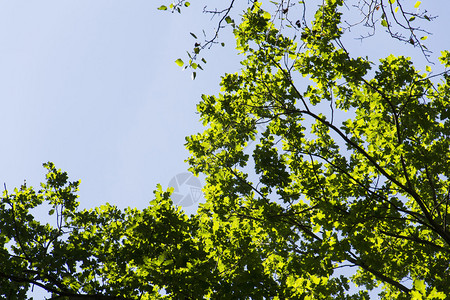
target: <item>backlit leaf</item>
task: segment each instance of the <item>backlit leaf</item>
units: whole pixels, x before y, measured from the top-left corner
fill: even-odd
[[[179,60],[178,58],[175,62],[178,66],[182,67],[184,64],[183,60],[179,58]]]

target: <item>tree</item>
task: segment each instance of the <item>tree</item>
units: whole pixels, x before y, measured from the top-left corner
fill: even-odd
[[[79,182],[69,182],[67,174],[56,169],[52,163],[47,163],[47,181],[38,192],[29,187],[23,186],[12,195],[5,191],[0,206],[1,241],[0,291],[3,299],[26,299],[26,293],[31,286],[38,286],[52,293],[52,299],[100,299],[140,299],[159,298],[159,287],[164,287],[168,293],[174,292],[182,295],[185,289],[193,290],[190,294],[195,299],[195,290],[201,291],[204,284],[201,280],[194,281],[190,280],[192,270],[197,270],[195,276],[212,267],[211,262],[202,260],[205,254],[201,247],[195,239],[196,219],[189,219],[178,209],[174,208],[168,197],[169,193],[162,192],[160,188],[155,192],[154,204],[143,210],[129,209],[122,211],[108,204],[89,210],[77,211],[76,193]],[[49,214],[54,216],[56,225],[42,224],[35,219],[31,212],[34,207],[45,204],[50,207]],[[185,267],[189,262],[190,268]]]
[[[221,16],[215,35],[195,48],[188,66],[198,69],[197,54],[217,42],[223,21],[231,26],[238,50],[244,55],[241,72],[225,75],[221,82],[222,92],[216,96],[203,96],[197,108],[206,127],[204,132],[187,138],[187,148],[193,153],[189,160],[193,172],[207,174],[206,203],[190,218],[171,204],[170,193],[157,189],[155,199],[147,209],[121,211],[110,205],[78,212],[76,198],[77,182],[69,182],[67,175],[48,163],[47,183],[37,192],[25,186],[11,194],[5,190],[0,206],[1,242],[0,291],[4,299],[23,299],[32,284],[54,293],[52,299],[202,299],[368,299],[370,291],[379,286],[382,299],[448,299],[450,294],[450,237],[448,219],[450,196],[450,77],[446,68],[439,73],[417,71],[410,58],[391,55],[377,62],[351,55],[342,43],[346,21],[342,18],[343,0],[326,0],[318,7],[309,26],[306,14],[297,22],[288,18],[287,13],[306,6],[303,1],[295,7],[282,0],[271,13],[258,2],[251,2],[239,21],[229,16],[235,1],[224,10],[213,11]],[[380,23],[394,38],[418,47],[427,59],[429,53],[420,36],[420,26],[412,26],[414,19],[432,20],[426,13],[409,13],[399,1],[360,1],[357,6],[369,23],[380,13]],[[49,213],[55,215],[57,225],[42,224],[33,218],[32,209],[46,201],[50,206]],[[444,68],[450,67],[450,53],[443,50],[440,61]],[[179,0],[170,8],[177,10],[189,3]],[[405,29],[410,36],[398,34],[394,26]],[[275,27],[275,16],[281,16],[282,25]],[[350,283],[358,285],[359,289],[350,289]],[[405,20],[396,17],[396,9]]]
[[[180,209],[175,207],[169,197],[172,191],[163,192],[159,186],[149,207],[141,211],[132,207],[121,212],[117,207],[107,204],[88,210],[78,210],[77,192],[79,181],[70,182],[66,173],[56,169],[53,163],[45,163],[47,181],[38,192],[24,184],[11,194],[5,189],[0,204],[0,260],[0,299],[27,299],[27,292],[35,287],[44,289],[52,294],[50,299],[87,300],[166,299],[200,299],[209,295],[219,295],[224,298],[244,298],[248,295],[274,293],[276,282],[263,272],[259,253],[248,251],[245,246],[245,241],[240,241],[243,248],[233,250],[241,252],[241,256],[249,265],[249,269],[231,272],[225,271],[211,250],[219,236],[211,236],[209,226],[200,226],[208,217],[204,215],[186,216]],[[33,215],[33,209],[41,204],[49,208],[48,213],[55,218],[53,224],[39,222]]]
[[[290,37],[275,27],[272,16],[256,2],[246,12],[234,31],[238,48],[244,55],[242,72],[224,75],[221,83],[222,93],[217,96],[204,96],[198,107],[202,120],[209,128],[202,133],[188,138],[187,146],[192,153],[190,161],[193,171],[207,174],[206,198],[209,202],[208,210],[222,223],[254,221],[254,226],[245,227],[251,236],[262,236],[253,246],[261,252],[264,269],[293,297],[318,299],[367,297],[366,290],[382,287],[380,297],[387,299],[429,298],[442,300],[450,295],[449,251],[450,239],[448,219],[450,196],[450,125],[449,78],[448,71],[431,75],[429,66],[425,73],[415,69],[410,58],[390,56],[375,63],[361,57],[352,57],[341,42],[343,31],[340,11],[343,1],[328,0],[318,8],[311,26],[302,28],[300,38]],[[347,290],[349,279],[364,289],[351,296]],[[341,268],[357,269],[353,276],[333,276]],[[450,66],[450,52],[443,51],[440,60],[445,68]],[[248,141],[257,139],[258,143],[249,156],[246,148]],[[382,15],[381,25],[391,28]],[[227,248],[217,247],[218,255]]]

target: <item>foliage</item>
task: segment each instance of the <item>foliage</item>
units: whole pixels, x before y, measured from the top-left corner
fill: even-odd
[[[224,226],[231,222],[252,220],[255,224],[251,227],[239,226],[251,236],[261,236],[260,241],[252,246],[261,252],[265,272],[272,275],[288,296],[315,299],[340,298],[368,298],[366,291],[381,287],[380,297],[386,299],[432,298],[439,299],[450,295],[450,238],[448,217],[450,200],[450,103],[449,98],[450,78],[446,71],[432,75],[416,70],[410,58],[390,55],[376,64],[360,57],[352,57],[342,45],[341,11],[342,1],[328,0],[317,11],[311,27],[304,27],[300,39],[294,40],[275,27],[271,15],[256,3],[247,11],[234,31],[238,49],[245,55],[241,72],[224,76],[221,83],[222,93],[217,96],[204,96],[198,108],[206,129],[203,133],[189,137],[187,147],[193,153],[189,161],[193,171],[207,174],[206,197],[209,201],[207,210]],[[352,294],[348,287],[349,280],[362,289]],[[447,67],[449,52],[444,51],[440,61]],[[335,275],[343,269],[349,269],[344,277]],[[250,151],[248,143],[257,140],[257,145]]]
[[[391,55],[377,62],[351,55],[343,45],[342,0],[326,0],[318,8],[310,25],[301,22],[301,33],[291,36],[274,24],[274,14],[262,8],[262,3],[252,2],[239,21],[229,18],[226,9],[223,20],[233,28],[237,49],[243,56],[241,72],[223,75],[220,95],[203,97],[197,108],[206,127],[204,132],[187,138],[187,148],[193,153],[189,160],[193,172],[206,174],[208,180],[204,190],[206,201],[195,215],[189,217],[171,204],[170,191],[163,192],[159,186],[149,207],[141,211],[134,209],[120,210],[108,204],[95,209],[79,211],[75,193],[79,182],[69,182],[67,175],[48,163],[47,181],[38,192],[24,185],[11,194],[5,190],[0,206],[0,241],[1,245],[0,290],[3,299],[25,299],[27,290],[34,284],[54,293],[52,299],[300,299],[367,299],[376,291],[381,299],[448,299],[450,294],[450,239],[448,214],[450,210],[450,77],[446,69],[441,73],[417,70],[410,58]],[[38,222],[33,216],[33,208],[45,203],[56,220],[56,227]],[[440,61],[444,68],[450,67],[450,53],[443,50]],[[381,2],[382,10],[393,6],[397,1]],[[385,16],[380,22],[382,26],[391,26],[392,20]],[[171,9],[189,6],[179,0]],[[426,21],[429,16],[416,13]]]
[[[338,24],[344,33],[360,40],[364,40],[376,35],[377,32],[384,31],[393,39],[419,49],[427,61],[431,63],[430,58],[431,52],[426,45],[426,40],[432,33],[426,30],[428,23],[438,18],[424,9],[421,1],[390,0],[366,0],[364,1],[342,1],[340,13],[344,12],[345,18]],[[189,32],[195,41],[192,51],[187,53],[186,63],[180,58],[175,62],[185,69],[189,68],[193,70],[192,77],[195,79],[197,69],[203,70],[203,66],[207,63],[205,59],[205,51],[218,44],[225,48],[225,39],[220,36],[223,31],[227,32],[227,28],[235,28],[241,17],[241,10],[244,6],[251,10],[256,7],[265,10],[271,21],[285,36],[289,31],[295,40],[295,35],[301,36],[314,18],[314,14],[320,2],[325,5],[326,1],[293,1],[287,0],[258,2],[257,0],[249,0],[245,3],[233,0],[221,1],[217,4],[209,2],[202,6],[204,14],[210,15],[212,20],[216,20],[216,26],[211,30],[202,29],[203,40],[199,34]],[[178,0],[159,6],[159,10],[181,13],[185,9],[191,6],[191,3],[185,0]]]
[[[78,211],[76,197],[79,182],[68,182],[67,174],[56,169],[52,163],[47,163],[47,183],[42,185],[42,189],[36,192],[31,188],[23,186],[10,196],[5,190],[0,209],[1,233],[1,259],[3,263],[0,267],[0,283],[2,299],[26,299],[25,292],[33,285],[41,287],[54,294],[52,299],[148,299],[161,298],[159,292],[163,285],[168,293],[174,292],[182,295],[187,289],[192,298],[196,298],[194,291],[202,292],[206,283],[201,280],[191,280],[192,276],[209,271],[213,267],[208,260],[204,260],[205,252],[195,238],[198,223],[195,218],[190,219],[172,205],[168,192],[162,192],[160,186],[156,192],[152,205],[143,210],[129,209],[122,211],[108,204],[93,209]],[[56,218],[56,226],[39,222],[32,216],[32,209],[44,203],[50,206],[49,214]],[[76,298],[81,295],[90,295],[90,297]]]
[[[274,293],[277,288],[273,279],[264,274],[259,253],[247,247],[254,238],[241,231],[236,222],[230,227],[216,228],[217,224],[205,215],[188,217],[180,209],[175,207],[169,198],[171,191],[163,192],[159,186],[149,207],[141,211],[134,208],[122,211],[109,203],[93,209],[79,211],[76,193],[80,181],[70,183],[66,173],[56,169],[53,163],[46,163],[47,181],[38,192],[24,185],[10,194],[5,190],[0,206],[0,241],[1,245],[0,260],[0,299],[27,299],[27,290],[39,287],[51,293],[51,299],[88,300],[161,299],[199,299],[216,295],[225,298],[244,298],[250,295],[260,296]],[[229,246],[229,254],[239,252],[241,257],[240,261],[229,255],[216,258],[214,247],[228,237],[224,230],[230,230],[237,236]],[[47,205],[56,225],[39,222],[33,215],[33,209],[39,205]],[[239,268],[239,272],[228,273],[221,260],[234,261],[234,268]]]

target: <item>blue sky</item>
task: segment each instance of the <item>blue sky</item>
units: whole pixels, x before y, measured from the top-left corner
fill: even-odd
[[[208,69],[193,82],[188,71],[183,72],[174,62],[176,58],[185,56],[185,50],[191,49],[194,41],[188,32],[199,31],[198,16],[191,15],[189,9],[181,15],[156,11],[157,4],[152,1],[39,1],[26,3],[21,1],[0,1],[0,102],[2,137],[2,147],[0,151],[0,182],[6,182],[8,189],[22,184],[24,179],[35,187],[44,177],[43,162],[52,161],[60,168],[68,172],[71,179],[81,179],[80,200],[84,208],[108,202],[123,206],[146,207],[158,182],[166,187],[172,177],[187,170],[184,160],[189,156],[183,145],[185,136],[202,130],[195,109],[202,93],[214,93],[218,91],[219,75],[226,70],[236,71],[239,65],[235,59],[235,69],[230,70],[230,63],[233,59],[232,51],[226,56],[228,61],[209,59]],[[221,48],[213,54],[225,56]]]
[[[173,177],[186,171],[188,167],[183,161],[189,156],[184,148],[185,136],[202,130],[195,108],[202,93],[213,94],[218,92],[220,74],[238,71],[239,64],[232,48],[216,47],[205,56],[208,62],[205,72],[200,72],[196,80],[192,82],[189,71],[182,71],[173,61],[192,48],[194,41],[188,32],[200,33],[203,27],[213,26],[208,16],[199,17],[203,5],[195,3],[181,15],[160,12],[155,9],[160,3],[156,1],[74,0],[0,1],[0,122],[2,146],[0,150],[0,184],[6,183],[8,189],[18,186],[26,179],[28,184],[36,187],[44,178],[43,162],[52,161],[74,180],[81,179],[79,198],[82,207],[92,207],[108,202],[124,207],[146,207],[157,184],[161,183],[165,189]],[[431,13],[442,16],[429,27],[434,34],[428,40],[435,57],[441,49],[450,48],[449,22],[450,8],[448,1],[423,1]],[[404,45],[384,40],[371,39],[363,42],[348,40],[347,46],[357,54],[380,57],[390,53],[412,55],[423,59],[418,52],[409,47],[406,53]],[[194,213],[194,207],[185,207],[188,213]]]

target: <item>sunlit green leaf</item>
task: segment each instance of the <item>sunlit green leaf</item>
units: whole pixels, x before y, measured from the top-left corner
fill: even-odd
[[[185,64],[184,63],[182,59],[178,59],[174,62],[179,66],[181,67]]]

